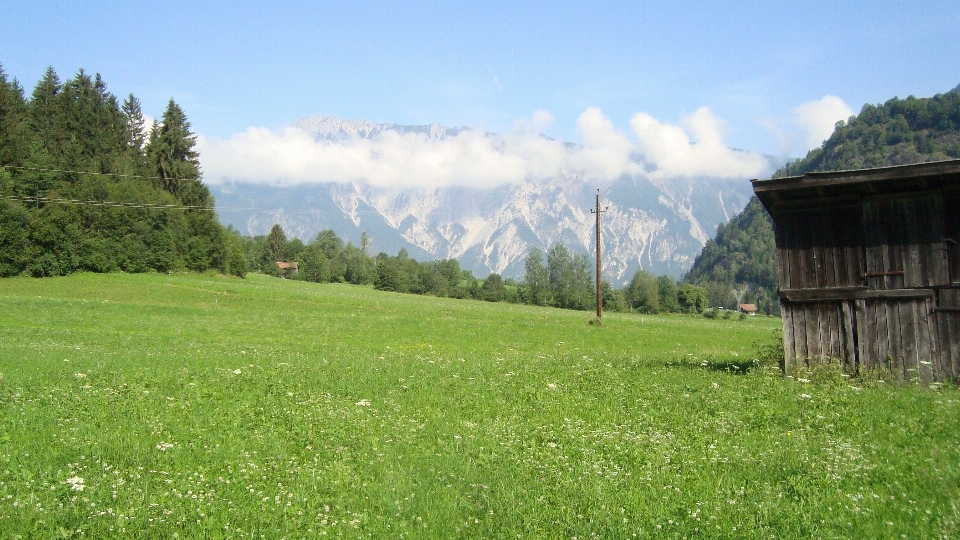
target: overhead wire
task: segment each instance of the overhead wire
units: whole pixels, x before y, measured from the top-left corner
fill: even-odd
[[[0,168],[43,172],[62,173],[92,175],[96,175],[112,177],[150,179],[163,180],[192,181],[202,183],[201,178],[167,178],[159,176],[152,176],[131,174],[109,173],[90,171],[82,171],[62,169],[54,169],[33,167],[6,165],[0,165]]]

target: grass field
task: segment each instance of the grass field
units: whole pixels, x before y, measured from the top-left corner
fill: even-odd
[[[313,538],[322,536],[352,538],[956,538],[960,537],[960,392],[846,379],[830,370],[787,379],[770,366],[744,370],[757,355],[754,341],[772,342],[779,319],[713,320],[688,316],[607,315],[601,327],[588,325],[589,313],[383,293],[360,287],[289,282],[252,274],[244,280],[216,276],[84,274],[59,279],[0,279],[0,538]]]

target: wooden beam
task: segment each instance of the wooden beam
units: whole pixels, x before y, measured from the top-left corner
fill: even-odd
[[[934,289],[906,289],[870,290],[865,287],[839,287],[837,288],[815,289],[780,289],[779,294],[781,300],[793,303],[835,301],[841,300],[864,299],[924,298],[934,297]]]

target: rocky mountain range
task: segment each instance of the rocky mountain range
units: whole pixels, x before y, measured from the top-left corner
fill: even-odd
[[[494,271],[506,277],[522,278],[524,261],[531,247],[546,250],[559,241],[574,251],[593,252],[595,230],[592,212],[598,188],[602,205],[608,208],[602,216],[604,278],[618,285],[628,281],[637,268],[678,277],[686,271],[719,224],[726,222],[744,207],[752,194],[748,179],[687,178],[661,179],[624,175],[615,180],[602,182],[572,174],[563,174],[547,181],[529,181],[486,188],[455,186],[428,188],[388,188],[361,182],[313,184],[282,186],[227,182],[211,185],[221,221],[248,235],[264,235],[275,222],[281,225],[288,235],[307,242],[321,230],[331,228],[344,239],[358,244],[362,230],[371,235],[373,251],[394,254],[403,248],[416,260],[456,259],[480,278]],[[312,116],[294,124],[319,139],[373,138],[386,131],[437,138],[454,136],[466,128],[447,128],[441,125],[407,126],[342,119],[330,116]]]

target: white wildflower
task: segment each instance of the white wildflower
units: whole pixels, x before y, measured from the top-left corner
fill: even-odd
[[[557,387],[557,385],[553,383],[550,383],[546,386],[550,389],[556,389]]]
[[[161,441],[160,443],[156,445],[156,449],[160,451],[165,451],[174,447],[174,444]]]
[[[86,376],[86,374],[78,372],[79,373],[75,373],[75,377],[79,379],[85,378]]]
[[[72,490],[77,491],[83,491],[85,487],[83,478],[77,476],[66,479],[64,483],[69,485]]]
[[[236,375],[239,375],[243,372],[239,369],[236,369],[232,372]]]
[[[808,379],[802,378],[798,378],[797,381],[803,383],[807,383],[812,382]]]
[[[812,396],[808,394],[801,394],[800,397],[802,399],[812,399]]]
[[[369,399],[363,399],[355,403],[356,406],[360,406],[364,407],[372,405]]]

